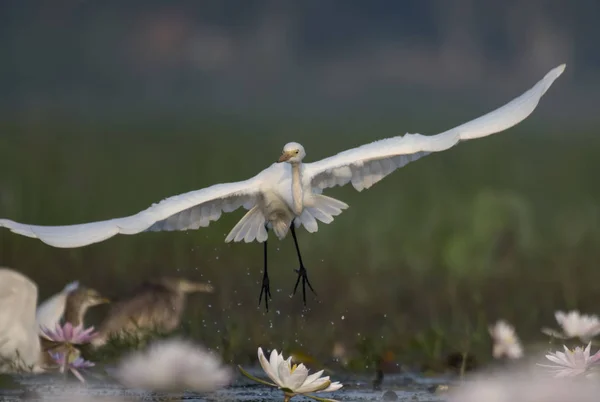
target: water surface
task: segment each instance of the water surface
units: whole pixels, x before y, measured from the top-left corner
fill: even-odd
[[[61,401],[67,400],[84,402],[88,400],[109,401],[134,400],[155,401],[179,400],[193,401],[283,401],[282,393],[278,390],[254,383],[239,374],[235,382],[226,389],[207,394],[188,392],[177,394],[156,393],[140,390],[127,389],[107,375],[90,372],[86,377],[87,383],[83,385],[73,378],[65,379],[60,375],[25,375],[13,376],[14,383],[10,386],[3,386],[0,390],[0,400],[8,402],[25,400],[32,401],[41,400],[48,401],[52,400]],[[450,379],[445,377],[427,378],[414,374],[393,374],[385,377],[380,390],[373,390],[370,377],[357,375],[335,375],[334,379],[343,382],[345,388],[333,393],[319,395],[342,401],[370,401],[393,400],[394,393],[399,401],[407,401],[422,402],[443,400],[444,393],[436,392],[437,385],[450,384]],[[261,369],[248,370],[254,375],[262,377]],[[310,400],[301,397],[297,397],[292,400]]]

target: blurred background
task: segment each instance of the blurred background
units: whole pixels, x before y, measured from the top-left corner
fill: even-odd
[[[553,311],[574,308],[598,313],[600,269],[599,151],[600,55],[597,50],[599,2],[546,0],[480,2],[475,0],[381,1],[145,1],[25,0],[0,2],[0,216],[31,224],[71,224],[134,214],[162,198],[219,183],[244,179],[276,161],[285,142],[298,141],[306,147],[309,162],[376,139],[410,133],[435,134],[485,113],[521,94],[559,63],[568,66],[529,119],[504,134],[470,142],[412,163],[361,194],[349,186],[328,192],[352,206],[329,225],[320,225],[318,234],[299,233],[299,243],[319,299],[310,297],[305,311],[300,296],[288,298],[296,279],[297,261],[292,240],[270,242],[271,312],[257,307],[262,267],[262,245],[223,243],[225,236],[244,212],[237,211],[198,231],[121,236],[81,249],[59,249],[0,230],[0,264],[23,271],[38,283],[41,300],[76,279],[115,299],[147,278],[169,275],[212,282],[217,293],[190,297],[182,331],[220,351],[229,359],[255,354],[256,345],[308,352],[328,359],[336,343],[365,363],[383,355],[403,363],[439,362],[455,350],[489,356],[488,324],[502,317],[514,323],[524,341],[540,339],[540,326],[554,326]],[[98,320],[104,312],[100,306],[93,312]]]

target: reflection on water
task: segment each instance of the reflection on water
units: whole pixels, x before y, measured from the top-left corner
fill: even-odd
[[[88,373],[86,384],[82,385],[72,378],[65,382],[62,376],[52,374],[35,376],[31,375],[13,376],[14,383],[9,385],[10,380],[6,377],[0,387],[0,401],[34,401],[38,400],[75,401],[79,402],[96,401],[130,401],[134,400],[155,401],[177,400],[194,401],[283,401],[282,392],[251,382],[240,374],[234,384],[226,389],[210,394],[183,393],[179,394],[152,393],[139,390],[126,389],[106,375],[95,373]],[[450,383],[446,377],[426,378],[417,375],[403,374],[385,376],[381,390],[372,390],[371,379],[365,376],[352,375],[345,377],[337,373],[335,378],[345,384],[341,391],[321,396],[343,401],[367,401],[390,400],[423,402],[443,400],[443,395],[435,392],[437,385]],[[262,376],[261,369],[251,370],[253,375]],[[297,400],[304,399],[297,396]],[[112,371],[107,369],[108,374]]]

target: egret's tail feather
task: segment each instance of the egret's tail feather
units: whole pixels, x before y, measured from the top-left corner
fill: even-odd
[[[284,239],[287,234],[290,228],[290,226],[283,220],[278,220],[270,222],[271,226],[271,228],[279,240]]]
[[[241,220],[235,225],[226,238],[224,242],[232,242],[230,241],[238,242],[243,240],[247,243],[257,240],[259,242],[263,242],[267,240],[267,232],[265,226],[265,218],[258,206],[255,206],[247,212]]]
[[[333,217],[341,214],[342,210],[347,209],[349,206],[345,203],[336,199],[320,194],[322,195],[313,195],[313,205],[308,209],[314,217],[320,221],[327,224],[333,221]]]
[[[311,212],[309,208],[305,208],[302,213],[299,217],[295,219],[295,226],[298,227],[302,224],[309,233],[315,233],[318,229],[318,225],[314,215]]]
[[[323,223],[328,224],[332,222],[334,218],[333,217],[341,214],[342,210],[348,208],[347,204],[334,198],[323,195],[313,194],[312,201],[310,206],[306,206],[300,217],[296,221],[298,227],[300,223],[305,227],[308,232],[316,232],[318,228],[317,220]]]

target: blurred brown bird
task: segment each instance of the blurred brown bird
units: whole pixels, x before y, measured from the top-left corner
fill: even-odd
[[[180,278],[164,277],[157,280],[147,281],[132,292],[131,296],[113,304],[107,316],[101,324],[98,331],[98,336],[92,340],[92,345],[98,347],[104,345],[109,338],[135,337],[139,338],[149,331],[168,332],[175,330],[179,326],[185,306],[187,293],[200,292],[208,293],[213,292],[213,286],[206,283],[193,282]]]
[[[84,325],[84,318],[89,308],[110,302],[110,300],[104,297],[97,291],[93,289],[79,286],[79,288],[69,294],[67,298],[64,315],[64,323],[68,322],[75,326]]]

